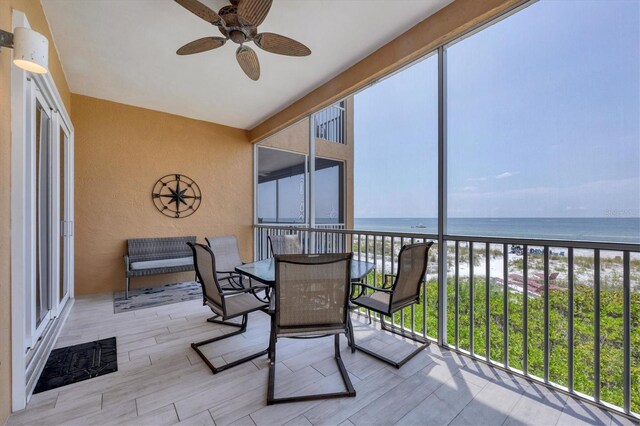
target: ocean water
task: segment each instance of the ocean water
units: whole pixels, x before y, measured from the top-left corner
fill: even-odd
[[[452,235],[528,238],[630,243],[640,244],[640,218],[449,218],[446,233]],[[400,232],[437,234],[437,218],[354,218],[354,228],[359,230],[382,231],[393,231]]]

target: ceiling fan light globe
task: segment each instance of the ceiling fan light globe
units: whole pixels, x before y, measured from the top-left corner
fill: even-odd
[[[247,38],[243,32],[238,30],[234,30],[229,33],[229,35],[230,39],[234,42],[238,44],[241,44],[247,41]]]

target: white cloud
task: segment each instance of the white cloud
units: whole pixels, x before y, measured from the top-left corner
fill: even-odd
[[[477,177],[467,178],[466,180],[469,182],[477,182],[486,181],[489,179],[503,179],[511,177],[516,175],[520,173],[516,171],[514,172],[507,171],[500,174],[492,176]]]
[[[503,179],[511,177],[518,174],[520,172],[507,172],[509,171],[502,173],[495,176],[493,177],[496,179]]]
[[[640,181],[636,178],[626,178],[613,180],[602,180],[558,187],[544,186],[529,187],[502,191],[466,191],[450,192],[448,206],[450,214],[460,216],[480,216],[493,217],[513,216],[526,217],[539,216],[538,212],[548,216],[563,216],[604,217],[611,211],[624,212],[624,216],[634,217],[640,215]]]

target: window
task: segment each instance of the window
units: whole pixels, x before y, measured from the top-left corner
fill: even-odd
[[[344,224],[344,162],[316,157],[315,164],[315,202],[316,224],[320,225],[329,224]]]
[[[258,197],[258,223],[306,223],[305,199],[306,195],[306,159],[305,155],[274,149],[258,147],[258,175],[257,179]]]
[[[51,250],[52,207],[51,203],[52,189],[51,185],[52,177],[51,162],[52,150],[51,119],[48,105],[43,105],[44,101],[38,93],[36,97],[35,122],[36,174],[36,204],[37,208],[36,221],[36,267],[35,300],[35,329],[39,335],[42,331],[43,327],[49,321],[52,302],[51,297],[52,293],[50,280],[52,267],[51,262],[52,255]]]

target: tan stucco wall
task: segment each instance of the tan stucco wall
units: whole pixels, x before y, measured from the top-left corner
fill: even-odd
[[[309,118],[305,118],[295,123],[273,135],[261,142],[259,146],[272,147],[309,155]]]
[[[75,135],[75,290],[77,295],[123,290],[124,282],[123,256],[126,250],[126,238],[195,235],[204,242],[204,236],[234,234],[238,236],[241,254],[245,262],[252,259],[253,188],[252,179],[253,147],[248,141],[246,131],[225,126],[73,94],[72,100]],[[198,212],[186,218],[176,219],[167,217],[156,210],[151,198],[152,187],[161,176],[178,172],[194,179],[201,189],[203,200]],[[193,279],[193,273],[132,278],[132,288]]]
[[[10,245],[10,194],[11,158],[11,100],[10,96],[11,78],[11,49],[0,48],[0,425],[4,423],[10,412],[11,402],[11,336]],[[0,0],[0,29],[12,31],[12,10],[18,10],[25,13],[30,24],[33,29],[45,35],[49,40],[49,68],[66,107],[70,112],[70,92],[57,54],[45,16],[39,1],[35,0]]]
[[[422,21],[404,33],[330,80],[250,130],[249,136],[251,141],[255,143],[275,133],[311,113],[340,100],[395,70],[434,50],[438,46],[463,34],[473,28],[495,17],[522,2],[522,0],[457,0],[436,13]]]

